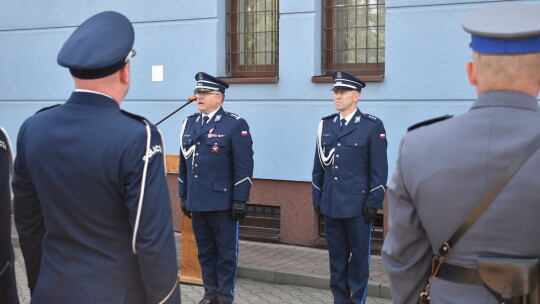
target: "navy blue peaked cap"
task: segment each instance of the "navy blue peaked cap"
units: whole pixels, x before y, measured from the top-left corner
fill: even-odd
[[[218,90],[224,94],[225,90],[229,87],[229,84],[221,79],[212,76],[206,73],[202,72],[198,72],[195,76],[196,81],[197,79],[197,84],[195,88],[195,91],[213,91]]]
[[[135,36],[133,27],[130,21],[123,15],[119,13],[111,11],[106,11],[97,14],[91,17],[84,22],[75,30],[62,47],[58,55],[57,60],[59,65],[69,68],[72,75],[78,78],[87,79],[92,79],[101,78],[113,74],[122,68],[130,59],[136,53],[132,50]]]
[[[347,72],[341,71],[337,71],[332,74],[332,76],[335,82],[332,90],[339,91],[356,90],[360,92],[362,88],[366,86],[365,82],[353,75]]]

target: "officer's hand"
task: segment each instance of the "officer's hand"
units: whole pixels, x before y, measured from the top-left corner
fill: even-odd
[[[378,209],[366,206],[364,208],[364,217],[365,223],[369,224],[373,222],[374,218],[377,213],[377,210]]]
[[[314,211],[320,216],[321,215],[320,206],[319,204],[313,204]]]
[[[238,221],[244,219],[246,214],[246,202],[244,201],[235,201],[233,202],[232,211],[232,216],[235,221]]]
[[[182,212],[189,218],[191,219],[191,211],[188,210],[186,206],[186,196],[182,196],[184,197],[180,197],[180,203]]]

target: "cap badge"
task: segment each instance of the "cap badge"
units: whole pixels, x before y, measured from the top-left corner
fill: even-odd
[[[199,80],[202,80],[203,78],[203,77],[202,73],[199,73],[198,76]]]
[[[338,77],[336,78],[342,78],[342,73],[338,71],[336,76]]]

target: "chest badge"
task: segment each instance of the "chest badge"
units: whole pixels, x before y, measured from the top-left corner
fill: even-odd
[[[212,145],[211,152],[217,154],[219,153],[219,146],[215,145],[213,147]]]

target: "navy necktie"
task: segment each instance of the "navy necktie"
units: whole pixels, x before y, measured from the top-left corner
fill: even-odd
[[[342,131],[346,124],[346,120],[344,118],[340,120],[341,122],[340,126],[340,130]]]
[[[204,116],[202,120],[202,126],[204,127],[208,122],[209,118],[208,116]]]

